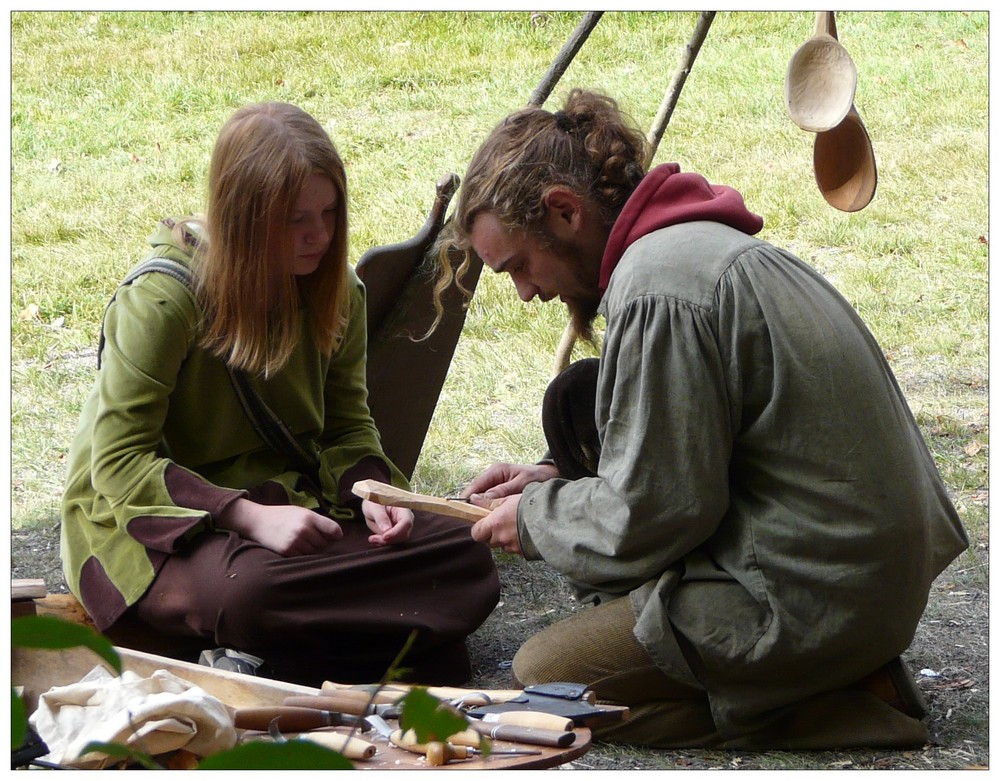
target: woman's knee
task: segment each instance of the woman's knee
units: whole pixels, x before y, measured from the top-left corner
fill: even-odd
[[[214,539],[214,535],[196,550],[191,550],[188,556],[172,558],[158,576],[151,591],[160,595],[160,605],[152,608],[168,623],[182,623],[188,632],[208,638],[222,645],[243,649],[257,643],[275,629],[269,617],[275,613],[275,600],[283,597],[275,588],[268,564],[271,557],[278,556],[265,549],[248,545],[234,537],[225,541]]]
[[[266,572],[249,570],[234,576],[231,583],[220,589],[218,593],[206,598],[212,612],[218,616],[218,632],[224,628],[231,632],[238,631],[242,634],[270,631],[269,618],[275,611],[275,599],[281,595],[266,576]]]

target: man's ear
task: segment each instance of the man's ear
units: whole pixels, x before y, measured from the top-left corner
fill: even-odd
[[[547,190],[543,196],[543,201],[546,205],[550,229],[568,229],[574,233],[579,232],[583,218],[583,203],[580,197],[571,189],[561,186],[553,186]]]

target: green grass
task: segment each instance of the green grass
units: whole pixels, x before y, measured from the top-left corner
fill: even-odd
[[[160,217],[199,210],[212,141],[225,118],[243,103],[271,99],[293,102],[312,112],[327,127],[347,162],[351,200],[351,261],[372,245],[399,241],[421,225],[442,172],[463,172],[476,146],[496,122],[527,99],[580,19],[579,13],[338,12],[20,12],[11,14],[11,292],[13,525],[19,527],[56,521],[64,455],[93,374],[93,350],[106,297],[143,250],[144,239]],[[783,104],[784,71],[790,55],[813,32],[811,13],[718,13],[655,158],[736,187],[766,222],[762,237],[789,248],[829,276],[865,318],[888,354],[974,537],[986,539],[988,259],[988,17],[986,13],[841,13],[837,27],[859,70],[856,103],[873,139],[881,178],[871,206],[855,215],[836,212],[822,201],[812,177],[812,136],[791,124]],[[523,306],[508,281],[485,275],[475,299],[416,474],[417,486],[433,492],[451,491],[494,460],[534,460],[543,448],[537,412],[565,319],[557,304]],[[693,26],[695,13],[606,13],[547,103],[552,108],[570,85],[607,90],[648,130]]]

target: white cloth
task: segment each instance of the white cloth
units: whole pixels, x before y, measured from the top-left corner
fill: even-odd
[[[92,752],[80,757],[81,750],[92,741],[121,744],[154,756],[182,748],[198,756],[205,756],[234,747],[237,740],[232,709],[200,688],[164,670],[157,670],[147,679],[127,670],[118,678],[101,666],[97,666],[78,683],[53,688],[41,695],[37,709],[30,718],[31,725],[49,748],[47,760],[79,768],[99,769],[119,761],[99,752]]]

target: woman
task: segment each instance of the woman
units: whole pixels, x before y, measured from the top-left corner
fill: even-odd
[[[218,648],[203,655],[207,661],[247,671],[263,659],[269,675],[314,685],[325,679],[376,681],[416,628],[416,640],[403,663],[421,683],[458,683],[470,672],[464,640],[487,617],[499,598],[498,578],[488,549],[472,541],[467,523],[361,501],[350,493],[354,481],[371,478],[406,488],[406,479],[384,454],[365,399],[366,330],[364,288],[347,262],[347,193],[344,167],[329,137],[312,116],[289,104],[268,103],[241,108],[223,127],[212,155],[206,220],[165,221],[151,237],[149,256],[182,263],[194,274],[191,286],[167,273],[146,273],[120,288],[106,311],[97,378],[72,446],[63,505],[62,554],[67,581],[101,631],[135,620],[161,633],[199,638]],[[239,398],[257,397],[287,426],[305,457],[302,461],[264,442]],[[240,375],[251,386],[238,391]]]

